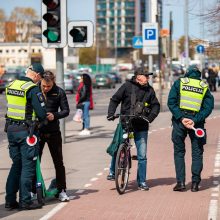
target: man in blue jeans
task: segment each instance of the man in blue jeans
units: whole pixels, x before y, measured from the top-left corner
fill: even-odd
[[[137,117],[137,118],[132,119],[132,125],[134,133],[134,139],[137,150],[138,167],[137,174],[137,178],[138,188],[142,190],[150,190],[146,182],[146,174],[147,158],[146,154],[147,150],[147,143],[149,123],[150,123],[158,116],[160,109],[160,105],[156,96],[154,89],[150,86],[148,82],[150,73],[146,72],[143,68],[138,68],[135,72],[134,77],[130,80],[125,82],[112,97],[110,100],[107,119],[109,120],[114,120],[114,115],[118,106],[121,102],[121,109],[120,113],[123,115],[130,115],[132,114],[145,116],[147,121]],[[114,180],[115,176],[115,157],[112,157],[109,176],[108,174],[107,179],[109,180]],[[143,105],[143,107],[140,113],[138,106]],[[122,126],[124,127],[123,122],[122,120]]]

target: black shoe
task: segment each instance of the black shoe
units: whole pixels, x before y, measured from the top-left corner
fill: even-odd
[[[177,182],[177,183],[173,189],[173,191],[185,191],[186,190],[185,183],[183,182]]]
[[[12,203],[6,202],[5,204],[5,208],[9,210],[18,209],[19,207],[19,203],[18,202]]]
[[[191,189],[192,192],[196,192],[199,191],[199,183],[195,182],[192,182]]]
[[[146,182],[142,182],[144,183],[140,183],[138,187],[138,189],[145,191],[148,191],[149,189],[148,184],[147,186]]]
[[[40,209],[42,208],[42,204],[33,203],[31,204],[19,207],[19,211],[25,210],[29,210]]]
[[[107,176],[107,180],[115,180],[115,175],[111,173]]]

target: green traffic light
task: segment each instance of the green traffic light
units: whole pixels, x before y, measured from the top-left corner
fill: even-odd
[[[53,42],[56,42],[58,40],[59,36],[58,32],[54,31],[48,31],[48,39]]]
[[[47,38],[48,42],[58,42],[59,40],[59,35],[58,31],[54,30],[47,30],[43,32],[43,35]]]

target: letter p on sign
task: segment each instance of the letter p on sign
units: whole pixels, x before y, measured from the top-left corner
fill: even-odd
[[[145,29],[145,40],[156,40],[156,29]]]

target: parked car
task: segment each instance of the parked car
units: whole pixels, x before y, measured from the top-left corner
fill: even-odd
[[[1,77],[0,82],[0,92],[1,94],[4,90],[5,91],[6,86],[8,86],[8,84],[16,79],[19,79],[23,74],[16,72],[7,72]]]
[[[64,75],[64,83],[65,91],[71,92],[72,94],[76,92],[77,88],[78,88],[79,82],[76,78],[73,73],[69,72],[65,72]]]
[[[113,79],[111,78],[109,74],[97,74],[92,81],[93,81],[93,88],[108,87],[106,88],[112,89],[110,88],[115,88],[115,83]]]
[[[120,75],[116,72],[108,72],[108,74],[112,75],[114,77],[115,83],[122,83],[122,79]]]
[[[72,72],[72,73],[74,76],[78,81],[79,82],[80,82],[82,74],[83,73],[77,72]]]

